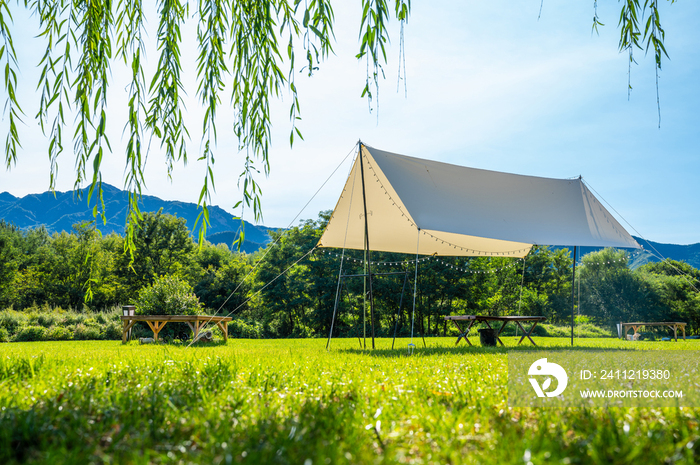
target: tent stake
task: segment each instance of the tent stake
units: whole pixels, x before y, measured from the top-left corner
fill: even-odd
[[[573,255],[572,281],[572,288],[571,292],[572,300],[571,326],[571,346],[575,345],[574,344],[574,326],[575,322],[574,318],[575,308],[575,278],[577,254],[577,246],[574,246]]]
[[[364,166],[362,152],[362,144],[360,144],[360,163],[362,187],[364,215],[365,233],[365,263],[367,267],[367,273],[369,277],[369,288],[370,310],[371,331],[372,341],[372,349],[375,349],[375,324],[373,298],[373,282],[371,268],[371,257],[369,240],[368,221],[365,183],[364,170]]]

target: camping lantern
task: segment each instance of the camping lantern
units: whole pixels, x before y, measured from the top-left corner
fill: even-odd
[[[122,306],[122,308],[123,316],[126,317],[135,316],[135,306],[133,305],[124,305],[126,306]],[[127,339],[131,341],[131,334],[132,330],[130,328],[127,333]],[[124,323],[124,327],[126,327],[126,323]]]

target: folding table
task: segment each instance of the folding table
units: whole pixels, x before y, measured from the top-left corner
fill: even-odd
[[[635,337],[638,333],[638,329],[643,326],[649,327],[650,326],[666,326],[673,330],[674,338],[677,343],[677,330],[680,328],[683,334],[683,338],[685,341],[685,332],[686,322],[633,322],[631,323],[621,323],[622,328],[624,337],[626,336],[630,329],[633,329]]]
[[[447,320],[453,321],[460,333],[455,344],[456,346],[463,337],[470,346],[472,345],[467,336],[473,325],[477,322],[485,322],[487,326],[491,329],[490,321],[498,321],[503,323],[496,333],[496,339],[502,346],[504,345],[499,336],[509,322],[514,322],[523,332],[523,336],[519,339],[518,346],[526,337],[536,346],[530,335],[539,322],[546,320],[545,316],[489,316],[467,315],[451,315],[443,317]],[[459,321],[469,321],[466,331],[462,330]],[[532,322],[532,326],[527,331],[521,324],[521,322]]]

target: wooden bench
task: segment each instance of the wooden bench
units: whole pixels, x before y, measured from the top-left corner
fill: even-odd
[[[221,331],[226,342],[228,338],[227,325],[233,319],[230,317],[226,317],[202,315],[130,315],[121,317],[123,328],[122,342],[124,345],[127,341],[127,335],[129,331],[137,321],[142,321],[146,322],[154,333],[154,340],[158,342],[158,334],[168,322],[185,322],[193,330],[195,340],[204,325],[211,322],[216,324]]]
[[[638,329],[643,326],[666,326],[673,330],[674,336],[675,341],[677,342],[677,329],[680,328],[683,334],[683,338],[685,341],[685,327],[687,323],[683,322],[633,322],[631,323],[621,323],[622,330],[623,334],[623,339],[627,339],[627,334],[630,329],[634,330],[633,339],[635,340],[637,339]]]
[[[479,322],[485,322],[488,327],[492,329],[488,321],[498,321],[503,323],[496,333],[496,339],[503,347],[504,345],[500,338],[501,334],[508,322],[514,322],[523,331],[523,335],[519,341],[518,345],[527,337],[533,345],[537,346],[530,335],[538,323],[546,320],[545,316],[487,316],[465,315],[453,315],[443,317],[453,322],[457,327],[460,332],[455,345],[459,343],[462,338],[471,346],[471,342],[467,338],[469,332],[474,323]],[[464,332],[457,321],[470,321]],[[521,325],[521,322],[528,322],[532,322],[532,325],[528,331]]]

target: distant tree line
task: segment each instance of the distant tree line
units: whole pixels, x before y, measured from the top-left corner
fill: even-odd
[[[317,220],[308,220],[288,230],[272,232],[272,243],[254,254],[238,253],[223,245],[195,244],[184,219],[160,213],[145,213],[133,235],[134,253],[125,248],[125,237],[114,234],[102,236],[91,223],[76,224],[71,232],[49,234],[43,227],[24,231],[0,220],[0,308],[23,309],[39,305],[100,311],[136,302],[140,291],[166,275],[189,284],[207,313],[229,314],[260,329],[264,337],[312,337],[329,335],[337,294],[338,304],[333,336],[360,336],[371,328],[366,279],[361,276],[349,276],[339,281],[340,257],[343,255],[343,275],[364,275],[362,250],[314,249],[327,223],[330,213],[322,212]],[[571,312],[571,258],[569,250],[535,246],[525,260],[500,257],[420,257],[416,297],[415,332],[426,335],[443,335],[448,329],[445,314],[543,315],[553,324],[569,324]],[[627,251],[607,249],[584,256],[576,271],[577,311],[592,323],[612,329],[618,321],[686,321],[694,334],[700,329],[700,271],[684,263],[668,260],[629,270]],[[401,336],[410,332],[413,300],[415,256],[372,251],[375,328],[377,336],[391,336],[396,328]]]

